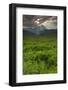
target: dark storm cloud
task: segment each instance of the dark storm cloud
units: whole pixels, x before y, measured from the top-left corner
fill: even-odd
[[[23,26],[25,27],[29,27],[33,25],[33,21],[34,17],[33,15],[23,15]]]
[[[23,24],[24,28],[27,27],[34,27],[41,24],[42,23],[47,21],[48,20],[54,20],[52,21],[57,20],[57,17],[55,16],[46,16],[34,15],[23,15]],[[58,22],[55,22],[55,26],[57,23]]]

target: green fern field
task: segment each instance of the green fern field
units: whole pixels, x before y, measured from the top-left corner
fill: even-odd
[[[22,67],[23,65],[22,69],[23,67],[22,71],[24,75],[37,74],[50,74],[57,73],[57,37],[54,35],[46,35],[48,36],[43,35],[31,36],[27,35],[26,37],[24,34],[23,44],[24,42],[23,47],[23,52],[22,50],[23,54],[23,63]]]

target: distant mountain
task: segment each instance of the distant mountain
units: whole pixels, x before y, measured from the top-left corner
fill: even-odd
[[[23,35],[28,35],[31,36],[36,34],[28,30],[23,30]]]
[[[43,26],[39,27],[33,27],[35,28],[32,27],[28,28],[24,28],[23,31],[23,35],[42,35],[55,34],[56,36],[57,30],[58,29],[47,29]]]

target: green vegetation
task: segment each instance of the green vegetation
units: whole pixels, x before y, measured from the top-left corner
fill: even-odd
[[[44,36],[38,35],[36,36],[24,36],[24,39],[23,44],[24,42],[23,51],[23,73],[24,75],[31,74],[46,74],[57,73],[57,39],[55,35]]]

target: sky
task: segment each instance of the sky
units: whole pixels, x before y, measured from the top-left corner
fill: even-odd
[[[37,27],[41,26],[39,27],[43,26],[47,29],[57,29],[57,17],[55,16],[47,16],[33,15],[23,15],[23,27],[26,28],[32,27],[32,28]]]

